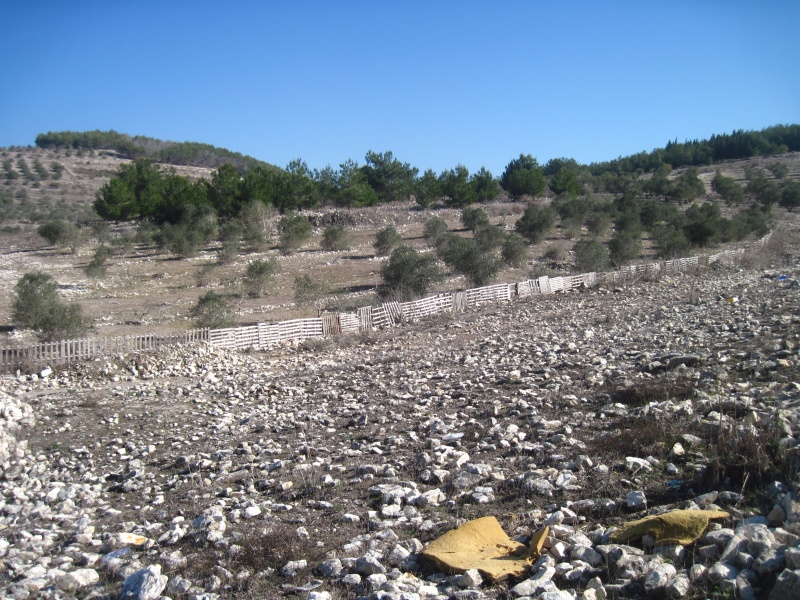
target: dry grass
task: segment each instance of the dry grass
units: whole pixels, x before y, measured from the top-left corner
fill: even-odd
[[[720,432],[710,442],[705,451],[708,461],[706,467],[697,477],[696,484],[699,490],[728,489],[741,490],[745,492],[763,493],[764,488],[773,481],[793,481],[798,473],[797,453],[790,451],[781,445],[778,433],[773,431],[761,435],[748,431],[741,432]]]

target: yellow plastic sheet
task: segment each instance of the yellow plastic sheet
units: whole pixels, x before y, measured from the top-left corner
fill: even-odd
[[[611,535],[612,541],[619,543],[627,543],[638,539],[647,534],[654,537],[657,545],[688,545],[698,539],[703,533],[712,519],[726,518],[730,516],[728,512],[712,510],[676,510],[662,514],[643,518],[626,524]]]
[[[539,557],[547,532],[547,528],[534,535],[530,548],[509,538],[495,518],[490,516],[470,521],[446,533],[429,545],[422,555],[447,570],[454,572],[462,572],[474,568],[479,570],[483,576],[493,581],[497,581],[510,577],[518,577],[526,574],[532,563]]]

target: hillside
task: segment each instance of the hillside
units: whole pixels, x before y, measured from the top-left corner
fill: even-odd
[[[85,221],[98,219],[91,208],[96,193],[114,174],[120,165],[130,163],[130,159],[121,158],[113,152],[86,150],[28,148],[0,149],[0,162],[11,161],[9,165],[13,175],[9,176],[9,171],[4,167],[0,189],[2,211],[0,219],[5,227],[32,222],[41,222],[58,218]],[[209,178],[214,168],[208,167],[178,166],[172,165],[178,173],[194,179]],[[44,178],[36,167],[38,162],[43,168]],[[25,167],[31,175],[26,176]]]
[[[8,597],[115,597],[148,593],[176,598],[435,599],[565,598],[724,597],[734,594],[759,600],[792,598],[798,578],[799,515],[797,508],[798,366],[800,247],[795,240],[777,237],[767,251],[718,268],[577,294],[550,296],[424,321],[416,326],[262,352],[239,353],[200,346],[120,356],[40,376],[0,379],[2,441],[0,522],[4,571],[0,588]],[[547,524],[544,552],[529,572],[495,584],[476,571],[452,576],[420,554],[429,543],[466,520],[495,515],[508,535],[524,543]],[[625,522],[676,509],[725,511],[689,543],[654,546],[657,538],[639,533],[623,544],[613,536]]]
[[[131,162],[107,153],[26,148],[0,151],[0,158],[10,162],[16,178],[6,179],[0,187],[5,195],[3,233],[0,237],[0,288],[7,299],[21,274],[39,269],[53,276],[60,285],[62,298],[78,302],[93,323],[96,335],[116,335],[155,331],[180,331],[192,326],[188,311],[209,288],[231,297],[237,309],[237,322],[245,324],[316,315],[316,308],[295,305],[294,280],[300,273],[325,282],[327,290],[324,305],[333,310],[348,310],[378,301],[375,294],[384,258],[376,256],[373,244],[377,231],[388,224],[396,227],[406,243],[423,252],[432,248],[423,236],[424,223],[433,216],[443,217],[451,230],[465,236],[458,209],[417,210],[410,202],[396,202],[386,206],[345,210],[329,208],[306,213],[317,223],[312,237],[301,252],[283,256],[273,244],[266,251],[243,253],[227,265],[217,266],[220,244],[215,242],[202,247],[193,258],[181,260],[152,246],[133,241],[136,231],[130,224],[113,225],[111,233],[115,238],[132,240],[121,255],[110,258],[105,277],[93,280],[82,270],[90,263],[98,245],[84,228],[86,242],[71,253],[67,249],[51,247],[33,232],[39,223],[56,217],[70,221],[88,219],[95,193],[121,165]],[[531,248],[527,262],[521,267],[503,267],[495,280],[511,282],[526,279],[533,269],[542,274],[569,272],[573,260],[574,230],[560,226],[543,242]],[[766,167],[778,160],[788,167],[788,178],[800,180],[800,152],[774,158],[733,161],[700,169],[700,179],[708,185],[716,169],[741,182],[747,168]],[[274,258],[280,266],[266,297],[252,298],[239,294],[239,283],[251,260]],[[351,250],[338,252],[321,251],[323,223],[339,218],[352,231]],[[526,204],[501,199],[485,206],[492,222],[508,232],[522,213]],[[211,168],[177,166],[175,171],[192,179],[210,178]],[[467,286],[464,277],[451,272],[437,289],[454,290]],[[34,339],[29,332],[12,330],[7,343],[28,343]],[[653,259],[652,241],[645,236],[639,260]],[[9,303],[0,304],[0,323],[10,323]],[[775,208],[777,221],[794,220],[794,215]],[[47,178],[38,177],[37,164],[49,172]],[[552,194],[540,200],[545,204],[553,199]],[[712,200],[717,196],[707,189],[707,197]],[[766,178],[775,180],[770,171],[764,171]],[[723,205],[723,213],[732,214],[729,208]]]

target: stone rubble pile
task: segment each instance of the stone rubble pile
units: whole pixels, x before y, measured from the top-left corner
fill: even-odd
[[[234,598],[238,597],[361,598],[381,600],[517,598],[580,599],[707,595],[778,600],[800,597],[800,508],[797,472],[800,425],[800,294],[797,264],[775,271],[720,269],[567,296],[544,297],[413,324],[403,329],[305,344],[264,353],[236,353],[199,345],[109,358],[62,371],[7,377],[0,387],[0,527],[1,595],[11,598]],[[543,554],[524,579],[493,584],[473,569],[461,574],[439,573],[419,556],[427,543],[465,520],[495,514],[511,537],[524,542],[544,524],[550,527]],[[678,507],[728,511],[730,518],[714,524],[691,546],[657,546],[647,536],[630,545],[612,543],[612,533],[625,522]],[[714,452],[739,440],[780,448],[780,479],[755,472],[738,473],[716,463]],[[654,426],[665,436],[644,446]]]

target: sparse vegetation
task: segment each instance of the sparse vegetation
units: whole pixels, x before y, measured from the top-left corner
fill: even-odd
[[[328,251],[335,251],[337,252],[349,250],[351,245],[351,236],[341,225],[329,225],[323,232],[321,244],[322,249]]]
[[[193,318],[197,327],[204,328],[218,329],[232,327],[235,325],[234,314],[233,308],[227,299],[213,291],[209,291],[200,297],[197,303],[190,311],[190,317]]]
[[[511,232],[506,237],[503,243],[501,254],[502,259],[505,264],[514,267],[522,266],[526,262],[528,255],[528,246],[523,238],[517,233]]]
[[[373,245],[378,255],[383,256],[389,255],[398,246],[402,245],[403,241],[402,237],[393,226],[388,226],[377,232],[376,239]]]
[[[328,292],[327,287],[324,283],[314,280],[308,275],[302,275],[294,278],[294,297],[297,304],[303,306],[317,306],[319,309],[319,305]]]
[[[100,245],[97,249],[91,261],[83,268],[86,275],[94,279],[97,279],[105,277],[107,273],[107,267],[106,263],[111,254],[111,250],[104,245]]]
[[[430,289],[434,285],[442,280],[443,276],[433,256],[426,254],[421,254],[408,246],[401,246],[393,251],[389,259],[381,269],[382,282],[378,291],[382,297],[400,300],[408,300],[424,296]]]
[[[474,231],[480,227],[485,226],[490,224],[489,217],[483,209],[479,207],[465,207],[461,213],[461,222],[466,228]]]
[[[278,262],[273,258],[265,261],[257,260],[252,262],[247,266],[245,275],[243,281],[243,286],[246,294],[251,297],[262,297],[266,292],[273,276],[278,269]]]
[[[425,223],[424,232],[425,239],[431,244],[435,244],[439,238],[439,237],[448,232],[449,229],[447,223],[440,217],[433,217]]]
[[[279,224],[280,240],[280,247],[283,254],[291,254],[297,250],[310,238],[312,230],[312,226],[305,216],[295,213],[287,213],[281,219]]]
[[[577,241],[573,249],[575,256],[575,265],[574,270],[580,273],[606,271],[610,263],[608,248],[601,242],[595,238],[585,238]]]
[[[89,326],[88,321],[83,317],[80,305],[63,303],[58,296],[57,284],[50,275],[38,271],[24,274],[16,284],[12,301],[12,320],[21,326],[35,330],[42,341],[71,339],[85,332]]]
[[[547,208],[541,208],[531,204],[516,224],[516,231],[531,243],[536,244],[544,240],[555,224],[556,220],[556,216],[554,212]]]

